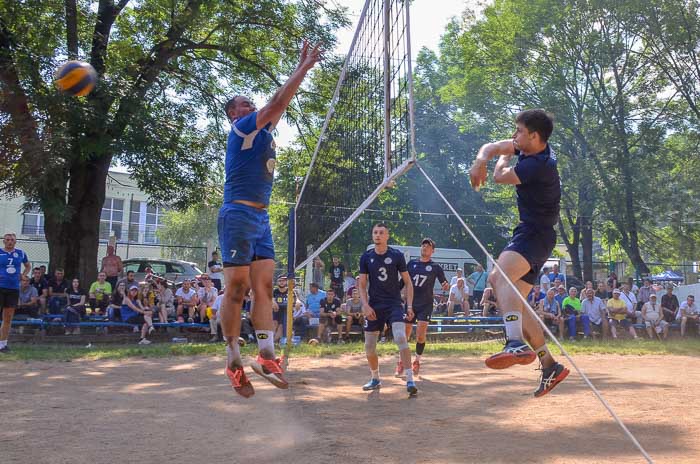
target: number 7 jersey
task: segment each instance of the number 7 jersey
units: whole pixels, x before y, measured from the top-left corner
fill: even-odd
[[[367,251],[360,257],[360,274],[368,274],[369,291],[368,289],[370,307],[402,304],[401,293],[401,278],[400,273],[408,271],[403,253],[388,246],[386,253],[380,255],[373,249]]]
[[[433,303],[435,279],[442,283],[447,281],[441,266],[432,261],[424,262],[417,259],[412,259],[408,264],[408,271],[412,281],[414,289],[414,297],[413,301],[414,307],[430,306],[432,309]]]

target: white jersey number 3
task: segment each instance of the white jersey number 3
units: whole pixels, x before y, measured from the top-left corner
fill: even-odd
[[[378,270],[379,273],[378,280],[383,282],[387,280],[388,278],[388,276],[387,271],[385,267],[380,267]]]

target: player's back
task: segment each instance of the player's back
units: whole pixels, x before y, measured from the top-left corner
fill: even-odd
[[[380,305],[402,304],[401,293],[401,288],[400,284],[401,280],[400,273],[406,271],[406,264],[404,256],[401,252],[388,246],[386,253],[380,255],[373,249],[366,251],[362,256],[360,260],[360,274],[368,274],[369,284],[369,306]]]

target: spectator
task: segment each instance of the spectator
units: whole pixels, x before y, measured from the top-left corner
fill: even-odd
[[[150,283],[142,283],[139,288],[138,298],[144,310],[148,311],[155,312],[155,293],[152,288]]]
[[[660,306],[657,302],[657,296],[654,292],[649,295],[649,300],[642,307],[641,311],[647,333],[650,339],[654,339],[654,331],[657,335],[663,332],[663,340],[667,339],[669,330],[669,323],[664,320],[662,316],[662,311]]]
[[[639,290],[637,295],[637,303],[636,310],[641,312],[644,304],[650,301],[650,297],[651,293],[655,293],[652,287],[652,283],[650,279],[644,279],[643,285]]]
[[[591,281],[586,281],[584,287],[581,291],[580,293],[581,297],[581,300],[585,299],[587,294],[587,290],[591,289],[592,291],[593,289],[593,282]]]
[[[48,282],[49,280],[49,278],[47,274],[47,269],[46,265],[40,265],[39,268],[41,272],[41,278],[42,278]]]
[[[152,319],[152,312],[144,309],[138,298],[139,290],[138,285],[133,284],[129,289],[128,293],[124,296],[120,310],[122,321],[126,323],[141,325],[141,339],[138,344],[146,345],[152,343],[147,338],[154,330]]]
[[[700,313],[699,315],[698,309],[694,302],[694,295],[688,295],[686,301],[680,304],[679,310],[681,318],[681,337],[684,337],[687,329],[688,325],[693,326],[697,329],[699,326],[698,322],[700,318]]]
[[[30,279],[26,276],[22,275],[21,277],[19,295],[17,308],[15,312],[16,315],[26,315],[32,318],[38,317],[39,313],[39,299],[37,289],[30,284]]]
[[[636,340],[638,337],[632,323],[627,317],[627,305],[620,297],[621,293],[620,289],[616,288],[612,292],[612,298],[607,301],[607,307],[610,317],[609,321],[612,338],[617,339],[617,327],[621,326],[629,331],[630,335]]]
[[[222,303],[224,297],[224,293],[219,294],[211,307],[211,317],[209,317],[210,331],[211,337],[209,341],[211,343],[217,342],[219,340],[218,331],[218,316],[220,312]],[[245,314],[242,310],[241,315]],[[241,333],[242,336],[242,330]]]
[[[622,290],[620,295],[620,299],[626,304],[627,312],[628,317],[632,323],[642,323],[641,316],[641,311],[636,311],[637,303],[637,299],[634,293],[630,291],[630,283],[626,283],[622,285]]]
[[[329,288],[326,292],[326,298],[321,301],[321,310],[317,336],[319,340],[330,343],[330,333],[326,340],[325,331],[327,327],[332,330],[337,328],[338,336],[338,343],[344,343],[343,330],[343,322],[341,308],[341,302],[335,295],[333,288]]]
[[[123,270],[123,264],[121,258],[115,254],[115,248],[111,245],[107,245],[107,255],[102,259],[100,271],[106,273],[106,281],[110,283],[111,288],[116,288],[119,276]]]
[[[455,284],[451,286],[449,295],[448,310],[448,317],[453,317],[454,312],[464,311],[467,316],[469,309],[469,293],[463,278],[458,278]]]
[[[316,283],[321,291],[324,287],[324,273],[325,265],[319,256],[313,259],[312,272],[312,283]]]
[[[294,290],[295,296],[295,308],[293,314],[293,333],[301,337],[305,337],[306,335],[310,320],[313,316],[313,313],[307,309],[296,289]]]
[[[557,293],[555,296],[555,298],[559,304],[560,308],[563,314],[563,302],[564,300],[568,295],[566,288],[562,284],[555,288],[557,289]]]
[[[67,304],[64,310],[65,318],[65,335],[74,334],[79,334],[80,332],[79,324],[81,320],[85,315],[86,311],[85,307],[87,296],[85,291],[81,288],[79,279],[75,278],[72,281],[71,286],[67,291]]]
[[[135,274],[133,270],[128,270],[125,278],[118,281],[120,282],[117,283],[124,283],[126,288],[128,289],[129,288],[133,285],[138,285],[138,281],[137,283],[135,279]]]
[[[554,288],[550,288],[547,292],[545,298],[540,301],[536,312],[550,329],[555,329],[561,339],[564,337],[564,318],[562,314],[561,307],[556,298],[556,291]]]
[[[488,275],[484,270],[481,264],[477,264],[474,272],[469,275],[468,280],[468,286],[473,289],[472,296],[472,302],[475,307],[479,307],[487,283]]]
[[[674,323],[679,317],[679,309],[680,305],[677,297],[673,293],[673,286],[669,284],[666,288],[666,294],[662,296],[661,301],[661,305],[664,319],[669,323]]]
[[[121,321],[121,308],[123,300],[126,295],[126,284],[123,282],[118,282],[116,287],[112,294],[110,304],[108,308],[108,319],[111,321]]]
[[[105,272],[99,272],[98,275],[97,280],[90,285],[89,292],[90,305],[94,313],[101,315],[104,315],[109,304],[109,296],[113,290],[111,284],[105,280],[107,277]]]
[[[356,288],[357,283],[356,279],[355,279],[350,271],[347,271],[344,280],[344,294],[346,298],[352,298],[352,289]]]
[[[585,298],[582,302],[582,306],[581,310],[582,314],[587,316],[593,328],[597,330],[602,335],[607,337],[609,333],[609,328],[606,304],[596,295],[592,287],[585,290]]]
[[[551,285],[551,282],[548,276],[549,272],[549,268],[545,265],[542,269],[539,281],[540,286],[542,290],[546,293],[549,289]]]
[[[542,291],[540,285],[535,284],[528,295],[527,299],[529,304],[533,309],[537,308],[538,302],[545,298],[546,293]]]
[[[272,299],[273,313],[273,329],[275,342],[279,341],[285,331],[287,316],[288,294],[289,289],[287,276],[281,274],[277,279],[277,286],[273,291]]]
[[[457,280],[463,278],[463,271],[461,268],[457,268],[456,273],[456,275],[451,278],[450,286],[452,287],[453,286],[457,284]]]
[[[215,301],[218,296],[218,290],[213,286],[213,282],[208,274],[203,274],[200,278],[204,285],[204,287],[198,289],[199,314],[200,322],[204,323],[213,312],[213,306]]]
[[[628,285],[631,292],[632,292],[636,297],[639,291],[639,288],[635,283],[632,277],[628,277],[627,285]]]
[[[158,279],[156,283],[157,289],[157,305],[159,317],[159,321],[162,323],[168,323],[168,316],[175,316],[175,300],[174,295],[167,282],[163,279]]]
[[[221,285],[223,278],[223,266],[220,260],[219,254],[217,251],[213,251],[211,256],[212,260],[208,262],[209,276],[211,280],[213,285],[217,291],[221,291]]]
[[[483,317],[495,317],[500,315],[500,311],[497,307],[497,301],[492,287],[486,287],[479,303],[482,309],[482,313]]]
[[[188,318],[187,323],[193,323],[194,321],[193,317],[197,306],[197,292],[192,287],[192,283],[188,280],[184,280],[180,289],[176,291],[175,295],[177,303],[176,314],[178,323],[184,323],[184,318],[183,313],[187,311]]]
[[[562,301],[562,311],[566,320],[568,328],[569,338],[570,341],[575,341],[577,333],[577,321],[582,322],[584,333],[584,339],[590,338],[590,322],[589,317],[581,313],[582,304],[580,300],[577,296],[578,293],[576,287],[572,286],[569,290],[568,296]]]
[[[349,338],[350,331],[353,324],[357,324],[362,328],[364,325],[364,317],[362,311],[362,306],[358,289],[354,289],[350,298],[346,302],[342,310],[346,316],[346,332]]]
[[[360,290],[359,289],[358,284],[359,279],[359,275],[352,277],[352,285],[346,289],[346,299],[352,297],[352,292],[356,289]]]
[[[21,285],[21,277],[27,276],[31,268],[27,255],[24,251],[15,247],[16,243],[16,234],[12,233],[5,233],[3,236],[3,246],[0,250],[0,315],[2,321],[0,325],[0,353],[9,353],[10,349],[8,345],[8,340],[14,314],[17,307]]]
[[[54,278],[49,281],[49,293],[48,308],[50,314],[60,314],[62,310],[67,304],[67,292],[69,288],[69,283],[64,278],[64,272],[62,268],[57,268],[54,273]]]
[[[551,288],[554,288],[558,293],[558,290],[560,286],[564,286],[564,284],[562,280],[558,278],[556,278],[551,284]],[[566,290],[565,286],[564,289]]]
[[[607,285],[611,292],[616,288],[620,287],[619,286],[618,278],[615,272],[610,272],[609,276],[607,280]]]
[[[330,286],[334,291],[335,295],[340,299],[342,299],[344,294],[343,283],[344,283],[345,267],[340,261],[339,257],[333,255],[332,260],[332,264],[329,270],[330,282]]]
[[[34,287],[37,291],[39,304],[42,314],[46,313],[47,303],[48,299],[49,285],[47,279],[43,277],[42,272],[40,267],[35,267],[32,273],[32,277],[30,281],[30,285]]]
[[[599,298],[603,303],[606,303],[608,299],[612,297],[611,291],[608,291],[607,287],[605,282],[600,281],[597,285],[597,288],[595,292],[595,296]]]
[[[560,272],[559,268],[559,264],[555,263],[552,267],[552,272],[549,273],[548,277],[551,283],[557,279],[559,279],[559,280],[561,284],[565,284],[565,276]]]
[[[321,309],[320,306],[322,300],[326,298],[326,293],[322,290],[319,289],[319,285],[313,281],[310,285],[310,291],[306,298],[306,305],[308,310],[312,313],[314,318],[319,318]]]

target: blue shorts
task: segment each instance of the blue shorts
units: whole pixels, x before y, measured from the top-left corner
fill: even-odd
[[[370,305],[374,309],[376,316],[376,320],[371,321],[365,317],[364,326],[364,330],[367,332],[379,332],[383,331],[386,324],[392,325],[395,322],[405,322],[405,311],[402,303],[395,303],[397,304],[381,305],[374,306]]]
[[[248,266],[252,261],[264,259],[274,259],[275,255],[268,213],[267,211],[236,203],[225,203],[220,209],[218,219],[218,232],[222,259],[224,267],[239,266]]]
[[[516,252],[525,258],[529,263],[531,268],[529,272],[519,278],[533,285],[537,282],[537,278],[541,269],[550,257],[553,250],[556,244],[556,233],[553,227],[537,227],[525,223],[521,223],[513,230],[513,236],[503,251],[512,251]]]

